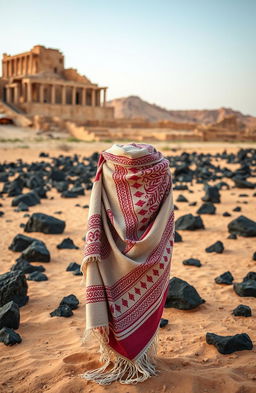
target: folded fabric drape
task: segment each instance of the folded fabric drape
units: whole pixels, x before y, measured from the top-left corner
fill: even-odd
[[[133,143],[129,144],[115,144],[109,149],[101,153],[91,195],[84,251],[81,267],[85,289],[85,305],[86,324],[83,342],[91,335],[99,340],[101,357],[104,366],[80,375],[85,378],[104,385],[117,380],[122,383],[135,383],[143,381],[157,373],[155,360],[157,332],[167,294],[174,238],[174,212],[171,174],[168,161],[152,145]]]

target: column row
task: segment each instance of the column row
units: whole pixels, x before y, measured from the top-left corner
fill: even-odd
[[[40,103],[70,105],[95,106],[105,106],[106,102],[106,88],[97,88],[99,89],[77,87],[75,86],[63,85],[49,84],[33,83],[29,81],[23,81],[20,85],[16,84],[15,86],[6,86],[6,102],[19,102],[22,96],[22,102],[30,103],[35,102]],[[102,103],[101,97],[101,93],[102,89],[104,93]]]
[[[3,60],[2,64],[3,66],[3,77],[9,77],[21,75],[25,75],[32,74],[32,73],[37,72],[37,59],[32,55],[34,54],[28,54],[30,55],[21,56],[13,58],[9,60]]]

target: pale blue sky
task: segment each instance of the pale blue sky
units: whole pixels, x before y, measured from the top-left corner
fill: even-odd
[[[109,86],[108,99],[136,95],[148,101],[170,109],[213,109],[223,106],[239,110],[247,114],[256,115],[256,0],[105,0],[54,0],[10,0],[0,0],[1,28],[0,49],[2,53],[16,54],[29,50],[37,44],[60,49],[65,57],[65,68],[73,67],[100,85]]]

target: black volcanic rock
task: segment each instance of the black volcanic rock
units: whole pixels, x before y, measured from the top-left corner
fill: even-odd
[[[256,250],[253,254],[252,259],[254,261],[256,261]]]
[[[248,306],[241,304],[239,305],[234,309],[233,309],[232,313],[234,316],[238,316],[249,317],[252,315],[251,310],[252,309]]]
[[[167,308],[176,308],[182,310],[188,310],[193,309],[206,301],[201,298],[196,289],[187,282],[177,277],[173,277],[169,282],[169,286],[165,306]]]
[[[176,230],[190,230],[205,229],[203,222],[200,216],[194,216],[191,214],[187,214],[180,217],[176,220],[175,226]]]
[[[38,282],[43,281],[47,281],[48,279],[48,277],[43,273],[39,271],[35,271],[31,273],[30,273],[27,278],[27,280],[35,281]]]
[[[21,336],[12,329],[7,327],[3,327],[0,331],[0,342],[2,342],[6,345],[12,345],[23,342],[22,341]]]
[[[225,217],[229,217],[232,215],[228,212],[224,212],[223,215]]]
[[[201,267],[201,263],[199,259],[191,258],[184,260],[183,263],[185,265],[200,267]]]
[[[26,224],[24,231],[27,232],[40,232],[48,234],[56,234],[63,233],[63,232],[65,228],[65,221],[61,220],[49,215],[42,213],[33,213],[29,218],[29,219]]]
[[[21,234],[16,234],[11,243],[8,248],[8,249],[13,251],[20,252],[24,250],[31,244],[38,239]]]
[[[223,253],[224,249],[224,246],[222,242],[220,241],[216,241],[215,243],[204,249],[208,253],[214,252],[219,253]]]
[[[256,281],[254,280],[249,280],[239,283],[235,283],[233,284],[233,288],[237,295],[241,296],[242,297],[256,297]]]
[[[237,239],[237,235],[233,233],[234,234],[230,234],[227,238],[228,239],[236,240]]]
[[[182,240],[182,236],[176,231],[175,230],[174,237],[174,241],[175,243],[180,242],[184,241]]]
[[[66,269],[66,271],[73,271],[80,270],[80,266],[82,265],[75,263],[77,262],[73,262],[69,263],[69,264]]]
[[[233,179],[235,186],[235,187],[239,188],[248,189],[254,189],[256,186],[256,184],[250,182],[246,180],[239,177],[233,177],[232,181]]]
[[[20,307],[24,305],[28,302],[28,298],[27,293],[28,287],[25,275],[19,271],[12,271],[0,275],[0,307],[12,300]]]
[[[215,282],[219,284],[224,284],[231,285],[234,279],[234,278],[230,272],[228,271],[220,275],[215,278]]]
[[[79,195],[75,192],[70,191],[72,190],[66,190],[61,193],[61,197],[66,198],[77,198],[78,196]]]
[[[17,212],[24,211],[29,211],[28,205],[25,203],[21,201],[21,203],[20,201],[16,209],[13,210]]]
[[[239,235],[245,237],[256,237],[256,222],[242,215],[237,218],[231,221],[228,225],[228,230],[230,233]]]
[[[215,214],[216,210],[216,208],[213,203],[209,202],[206,202],[202,204],[200,208],[195,212],[198,214],[211,214],[211,215]]]
[[[183,195],[181,194],[180,193],[176,200],[176,202],[188,202],[187,198]]]
[[[230,354],[236,351],[245,350],[250,350],[253,348],[253,344],[250,338],[247,333],[235,334],[237,335],[229,336],[222,336],[212,333],[206,333],[206,342],[209,344],[213,344],[221,354]]]
[[[236,207],[232,210],[235,212],[240,212],[241,211],[241,207],[239,206]]]
[[[41,241],[36,240],[27,247],[22,253],[21,257],[26,260],[30,262],[50,262],[51,258],[50,253],[45,244]]]
[[[31,273],[35,271],[39,271],[41,272],[45,271],[45,269],[42,265],[38,265],[36,266],[29,263],[28,261],[21,258],[18,258],[15,264],[11,266],[11,271],[19,270],[23,272],[25,274]]]
[[[75,245],[72,239],[70,238],[65,238],[61,243],[56,246],[59,249],[79,249],[79,247]]]
[[[169,323],[168,319],[161,318],[160,323],[160,328],[164,328],[167,324],[168,326],[168,321]]]
[[[54,316],[63,317],[69,317],[73,315],[73,311],[72,310],[68,305],[65,304],[60,306],[50,313],[51,318],[52,317]]]
[[[243,282],[250,280],[255,280],[256,282],[256,272],[248,272],[244,278],[243,277]]]
[[[67,296],[62,299],[59,306],[66,305],[67,305],[73,310],[78,308],[79,302],[79,301],[75,295],[72,294]]]
[[[19,327],[20,319],[20,315],[19,306],[13,301],[11,301],[0,307],[0,330],[4,327],[12,328],[14,329],[18,329]]]
[[[218,187],[214,186],[210,186],[208,184],[205,188],[205,194],[201,199],[206,202],[219,203],[220,203],[220,193]]]
[[[35,191],[31,191],[17,196],[12,200],[11,206],[18,206],[20,202],[22,202],[26,204],[28,206],[34,206],[41,203],[38,195]]]

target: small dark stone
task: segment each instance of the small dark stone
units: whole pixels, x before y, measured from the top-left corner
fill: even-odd
[[[12,300],[20,307],[25,305],[29,299],[27,295],[28,286],[25,275],[19,271],[12,271],[0,275],[0,307]]]
[[[183,310],[188,310],[193,309],[206,301],[201,298],[196,289],[187,282],[177,277],[173,277],[169,282],[169,286],[165,306],[167,308],[175,308]]]
[[[16,209],[13,210],[17,212],[24,211],[29,211],[28,205],[21,201],[18,205]]]
[[[40,232],[48,234],[56,234],[63,233],[63,232],[65,228],[65,221],[56,218],[43,213],[33,213],[26,224],[25,228],[25,232]]]
[[[183,263],[184,265],[188,265],[192,266],[201,267],[201,263],[199,259],[191,258],[184,260]]]
[[[241,236],[246,237],[255,237],[256,235],[256,222],[242,215],[232,221],[228,224],[228,230],[230,233],[234,233]]]
[[[79,301],[75,295],[71,294],[72,295],[69,295],[63,298],[60,303],[60,306],[64,305],[68,305],[72,310],[77,309],[79,304]]]
[[[234,279],[234,278],[230,272],[228,271],[220,275],[215,278],[215,282],[219,284],[224,284],[231,285]]]
[[[254,261],[256,261],[256,250],[253,254],[252,259]]]
[[[249,195],[244,193],[240,194],[239,193],[239,197],[249,197]]]
[[[194,216],[191,214],[187,214],[180,217],[176,220],[175,227],[178,230],[190,230],[205,229],[203,222],[200,216]]]
[[[174,211],[175,211],[179,210],[178,206],[174,204]]]
[[[194,201],[190,203],[189,202],[189,206],[196,206],[198,204],[196,203],[198,202]]]
[[[2,211],[0,211],[0,217],[4,215],[5,213]]]
[[[256,185],[256,184],[250,182],[243,179],[239,177],[233,177],[232,181],[233,180],[235,184],[235,185],[237,188],[250,189],[254,189]]]
[[[211,215],[215,214],[216,210],[216,208],[213,203],[209,202],[206,202],[202,204],[200,208],[195,212],[198,214],[211,214]]]
[[[65,305],[62,305],[57,308],[52,312],[50,314],[51,317],[55,316],[62,317],[69,317],[73,315],[73,311],[72,310],[68,305],[64,304]]]
[[[36,240],[27,247],[22,253],[21,257],[26,260],[30,262],[50,262],[51,258],[50,253],[45,244],[41,241]]]
[[[204,249],[208,253],[214,252],[219,253],[223,253],[224,250],[224,246],[222,242],[220,241],[216,241],[215,243],[210,246]]]
[[[233,309],[232,313],[234,316],[238,316],[249,317],[252,315],[251,310],[252,309],[248,306],[241,304],[239,305],[234,309]]]
[[[76,269],[78,270],[74,270],[72,274],[75,276],[81,276],[84,274],[79,270],[81,269]]]
[[[21,336],[12,329],[7,327],[3,327],[0,331],[0,342],[2,342],[6,345],[13,345],[21,342],[22,341]]]
[[[250,338],[247,333],[235,334],[237,335],[229,336],[222,336],[212,333],[206,333],[206,342],[209,344],[213,344],[221,354],[230,354],[236,351],[245,350],[250,350],[253,348],[253,344]]]
[[[236,240],[237,239],[237,235],[235,234],[230,234],[227,238],[227,239],[231,239]]]
[[[72,239],[70,238],[65,238],[61,243],[57,245],[57,248],[60,249],[79,249],[79,247],[75,245]]]
[[[27,280],[35,281],[38,282],[43,281],[47,281],[48,279],[47,275],[38,271],[33,271],[35,272],[30,273],[27,278]]]
[[[35,271],[39,271],[41,272],[45,271],[45,268],[41,265],[35,266],[31,264],[26,260],[25,260],[20,257],[16,260],[16,264],[12,265],[11,267],[11,271],[19,270],[21,271],[25,274],[31,273]]]
[[[160,328],[164,328],[167,324],[168,326],[168,321],[169,323],[168,319],[161,318],[160,323]]]
[[[38,195],[34,190],[27,193],[16,196],[12,201],[11,205],[14,206],[18,206],[20,202],[22,202],[26,204],[28,206],[34,206],[41,203]]]
[[[61,197],[66,198],[74,198],[78,197],[78,194],[75,192],[69,191],[71,190],[67,190],[65,192],[64,190],[61,194]]]
[[[240,212],[241,211],[241,207],[239,206],[236,207],[232,210],[235,212]]]
[[[237,295],[241,296],[242,297],[256,297],[256,281],[254,280],[249,280],[239,283],[235,283],[233,284],[233,288]]]
[[[183,195],[181,194],[180,193],[176,200],[176,202],[188,202],[187,198]]]
[[[228,212],[224,212],[223,215],[225,217],[229,217],[232,215]]]
[[[211,186],[207,185],[205,188],[205,194],[201,199],[206,202],[219,203],[220,203],[220,194],[219,189],[215,186]]]
[[[88,209],[89,207],[89,205],[83,205],[82,208]]]
[[[9,247],[7,248],[13,251],[17,251],[20,252],[24,250],[31,244],[35,241],[37,241],[37,239],[21,234],[17,234],[13,239]]]
[[[184,241],[182,240],[182,236],[176,231],[175,230],[174,237],[174,241],[175,243],[180,242]]]
[[[256,272],[248,272],[244,278],[243,277],[243,282],[250,280],[255,280],[256,282]]]
[[[66,271],[72,271],[79,270],[81,265],[76,263],[77,262],[73,262],[69,263],[69,264],[66,269]]]
[[[19,328],[20,318],[20,313],[18,305],[13,301],[11,301],[0,307],[0,330],[4,327],[13,328],[13,329],[17,329]]]

